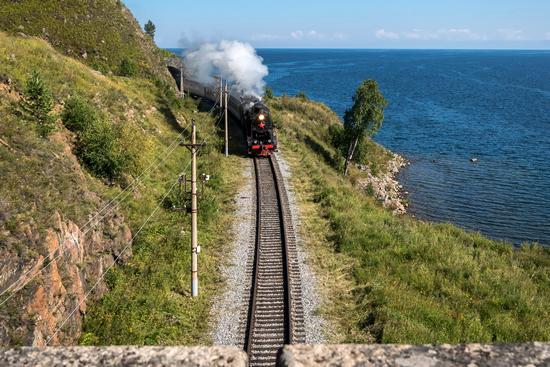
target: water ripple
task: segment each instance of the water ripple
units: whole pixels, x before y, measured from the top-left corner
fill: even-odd
[[[389,102],[383,127],[376,139],[387,147],[408,157],[412,163],[399,177],[410,194],[411,212],[419,217],[430,220],[455,223],[463,227],[516,243],[535,241],[550,245],[550,58],[549,51],[454,51],[360,50],[259,50],[270,70],[267,82],[278,94],[305,91],[308,96],[327,104],[341,115],[350,104],[352,94],[360,81],[366,78],[376,78]],[[469,161],[474,156],[479,160],[474,164]]]

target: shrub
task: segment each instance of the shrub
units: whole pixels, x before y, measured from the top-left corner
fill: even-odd
[[[74,132],[84,131],[98,119],[98,115],[95,109],[81,97],[77,95],[71,97],[67,100],[61,117],[64,124],[68,129]]]
[[[127,77],[131,77],[135,76],[138,72],[138,68],[135,62],[129,58],[126,57],[122,59],[119,69],[119,75],[122,76]]]
[[[40,135],[44,137],[50,134],[55,129],[55,118],[52,114],[52,110],[54,105],[54,101],[52,93],[47,87],[38,72],[33,71],[27,81],[24,92],[24,108],[29,115],[37,122],[37,129]]]
[[[98,337],[93,333],[90,332],[86,333],[81,337],[79,345],[86,346],[93,346],[98,344],[99,342]]]
[[[307,94],[306,96],[305,92],[301,91],[297,93],[296,97],[302,100],[303,101],[307,101],[308,99]]]
[[[183,107],[184,103],[183,99],[179,97],[175,90],[174,86],[159,78],[153,78],[153,81],[159,92],[159,96],[164,103],[169,107],[175,109],[179,109]]]
[[[62,119],[65,126],[70,130],[76,133],[75,153],[84,166],[95,175],[112,179],[118,177],[128,165],[131,159],[128,154],[123,151],[119,142],[120,138],[120,133],[104,120],[99,115],[95,109],[84,98],[77,96],[73,96],[66,102],[62,115]]]
[[[369,136],[365,136],[360,139],[360,144],[357,145],[352,161],[363,164],[368,164],[373,174],[376,175],[381,166],[384,166],[385,160],[390,158],[390,154],[385,151],[374,142]],[[331,145],[334,147],[338,155],[341,159],[345,159],[349,147],[348,145],[351,138],[349,130],[344,129],[343,125],[330,125],[328,131]]]
[[[128,162],[127,156],[118,149],[117,141],[119,136],[115,130],[106,122],[102,120],[95,120],[94,123],[79,134],[76,145],[76,154],[85,166],[95,175],[112,179],[118,177],[123,171]]]
[[[274,97],[274,93],[271,87],[265,87],[264,90],[264,95],[265,99],[272,99]]]

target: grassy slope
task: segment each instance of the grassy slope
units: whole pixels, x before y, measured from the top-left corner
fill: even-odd
[[[77,59],[103,72],[117,72],[123,58],[128,57],[140,65],[143,71],[150,75],[167,78],[168,76],[163,64],[163,52],[155,47],[151,39],[143,33],[128,9],[119,0],[96,0],[92,1],[84,0],[51,0],[47,1],[29,0],[14,1],[10,0],[0,0],[0,30],[14,34],[21,33],[46,39],[60,52]]]
[[[434,224],[403,217],[395,217],[367,195],[352,185],[352,180],[342,178],[333,168],[341,165],[329,143],[328,126],[338,123],[338,117],[324,106],[294,98],[283,97],[269,101],[280,127],[281,150],[295,171],[293,181],[302,212],[303,236],[311,253],[311,259],[326,289],[327,302],[322,312],[337,325],[329,337],[335,342],[431,343],[486,342],[508,342],[550,339],[550,251],[534,245],[526,245],[515,251],[510,244],[490,240],[479,234],[465,231],[449,224]],[[380,153],[380,148],[373,144],[370,148],[370,163],[380,167],[389,155]]]
[[[192,113],[198,108],[190,101],[181,109],[171,107],[161,91],[150,80],[138,78],[106,77],[75,60],[60,54],[42,40],[9,36],[0,32],[0,74],[12,78],[14,89],[21,90],[31,70],[38,70],[60,104],[70,95],[77,93],[90,100],[108,120],[123,132],[125,147],[138,158],[125,176],[129,183],[166,150],[179,134],[176,119],[186,126],[193,116],[197,121],[200,139],[209,139],[210,146],[202,151],[199,170],[213,175],[201,201],[201,267],[202,295],[197,300],[186,296],[190,282],[189,215],[160,209],[134,241],[133,256],[127,265],[108,274],[111,292],[97,303],[89,306],[85,322],[84,342],[106,344],[183,344],[204,342],[211,296],[220,287],[216,269],[230,219],[230,198],[238,185],[239,159],[223,160],[218,152],[221,142],[214,124],[215,117],[205,113]],[[105,201],[115,197],[122,190],[117,186],[110,186],[83,171],[71,153],[71,134],[58,122],[57,132],[48,139],[38,138],[31,123],[21,120],[16,113],[17,103],[2,97],[0,104],[3,120],[0,126],[0,137],[13,147],[13,152],[0,145],[2,179],[1,196],[10,208],[10,221],[0,221],[2,238],[2,246],[22,247],[20,242],[11,240],[17,237],[17,225],[30,222],[42,232],[50,225],[52,210],[58,210],[67,218],[81,225],[100,207],[100,202],[81,196],[84,188],[95,192]],[[189,152],[179,145],[159,167],[151,171],[119,207],[135,233],[149,215],[189,161]],[[43,247],[25,249],[24,242],[22,248],[2,250],[18,252],[29,260],[46,251]]]

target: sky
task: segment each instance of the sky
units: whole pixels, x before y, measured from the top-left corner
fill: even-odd
[[[408,48],[435,49],[550,49],[550,0],[317,0],[222,0],[199,1],[183,0],[123,0],[142,25],[150,19],[157,27],[155,40],[160,47],[188,47],[207,41],[218,41],[222,39],[245,41],[258,48]]]

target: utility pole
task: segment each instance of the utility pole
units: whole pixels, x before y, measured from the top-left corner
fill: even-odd
[[[196,183],[197,169],[196,156],[197,152],[196,139],[196,125],[193,118],[192,127],[192,175],[191,179],[192,201],[191,205],[192,233],[192,297],[198,297],[198,251],[197,215],[197,187]]]
[[[219,77],[220,81],[219,86],[219,101],[220,111],[223,107],[223,78],[221,77]]]
[[[197,216],[198,211],[197,204],[197,157],[198,148],[204,144],[196,144],[196,127],[195,120],[192,118],[192,129],[191,144],[183,144],[188,148],[189,148],[192,154],[191,183],[191,234],[192,264],[191,272],[192,278],[192,282],[191,286],[192,290],[192,296],[197,297],[199,292],[198,271],[198,254],[200,251],[200,246],[198,246],[198,239]]]
[[[225,112],[224,111],[225,125],[225,155],[227,158],[228,154],[228,88],[227,83],[225,84],[224,93],[225,100],[224,104]]]
[[[180,93],[182,98],[184,98],[184,91],[183,82],[184,78],[183,71],[183,61],[180,66]]]

